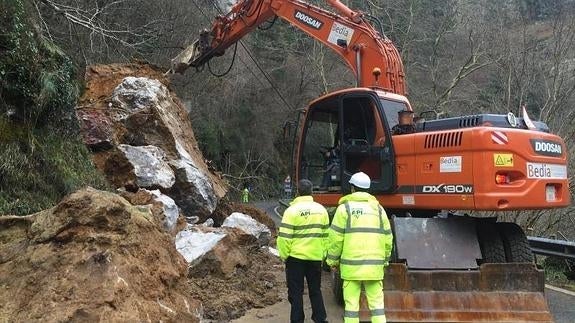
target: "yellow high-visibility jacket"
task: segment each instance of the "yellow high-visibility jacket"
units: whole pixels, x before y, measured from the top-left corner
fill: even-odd
[[[326,263],[331,266],[340,266],[341,278],[345,280],[382,280],[384,276],[384,268],[388,263],[392,251],[393,239],[390,224],[385,211],[375,197],[365,192],[355,192],[341,198],[329,231],[329,245]]]
[[[301,196],[295,198],[284,212],[277,239],[277,246],[281,259],[286,260],[289,256],[303,260],[313,260],[320,261],[324,259],[327,251],[327,242],[329,223],[329,219],[327,211],[321,204],[314,202],[312,196]]]

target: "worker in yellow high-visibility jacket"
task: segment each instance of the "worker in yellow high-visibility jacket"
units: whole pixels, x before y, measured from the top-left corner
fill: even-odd
[[[326,322],[326,312],[321,291],[321,267],[327,251],[327,242],[329,223],[328,211],[321,205],[313,201],[312,192],[312,183],[308,180],[300,180],[298,184],[298,195],[284,212],[277,239],[277,245],[281,259],[285,261],[286,269],[286,279],[288,287],[288,299],[291,305],[290,322],[304,322],[305,316],[303,306],[304,276],[307,281],[310,301],[312,308],[312,321],[317,322]]]
[[[359,322],[359,305],[362,283],[365,290],[367,300],[371,313],[371,321],[377,323],[386,322],[384,307],[383,285],[384,271],[391,255],[393,240],[390,224],[385,211],[376,198],[367,192],[371,183],[369,176],[362,172],[353,174],[349,182],[352,186],[352,193],[341,198],[329,231],[329,243],[326,263],[333,267],[339,266],[343,287],[343,293],[345,304],[344,323]]]

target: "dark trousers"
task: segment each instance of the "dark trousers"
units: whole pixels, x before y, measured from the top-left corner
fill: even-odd
[[[304,276],[307,282],[309,295],[312,308],[312,320],[315,322],[322,322],[326,321],[326,312],[323,301],[321,290],[321,271],[322,261],[317,261],[303,260],[291,257],[286,260],[286,278],[288,289],[288,299],[291,305],[290,320],[292,323],[297,322],[304,322],[305,316],[303,306]]]

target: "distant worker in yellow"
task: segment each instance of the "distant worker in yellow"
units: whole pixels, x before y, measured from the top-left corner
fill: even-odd
[[[303,306],[304,278],[307,280],[308,292],[312,308],[312,322],[326,322],[326,313],[321,290],[321,274],[322,262],[326,254],[329,223],[328,212],[321,204],[314,202],[311,195],[313,183],[305,179],[299,181],[297,189],[298,195],[290,204],[283,215],[277,240],[277,245],[281,259],[285,261],[286,269],[286,278],[288,289],[288,299],[291,305],[290,322],[304,322],[305,316]]]
[[[380,323],[385,321],[383,286],[384,270],[388,263],[392,250],[393,238],[389,221],[385,211],[376,198],[367,192],[371,185],[371,181],[368,175],[362,172],[358,172],[353,175],[349,181],[352,193],[341,198],[329,231],[329,245],[326,263],[333,268],[338,266],[343,284],[343,293],[345,305],[344,319],[345,323],[359,322],[360,295],[363,284],[371,316],[371,322]]]
[[[244,186],[244,189],[242,191],[242,203],[248,203],[249,201],[249,190],[247,186]]]

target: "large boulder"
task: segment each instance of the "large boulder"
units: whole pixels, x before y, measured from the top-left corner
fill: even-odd
[[[263,224],[258,222],[248,215],[238,212],[234,212],[223,221],[222,227],[236,228],[246,233],[255,237],[260,245],[260,246],[264,246],[269,244],[271,236],[271,232],[269,228]]]
[[[246,250],[242,249],[246,244],[237,233],[231,230],[214,229],[201,226],[196,226],[186,230],[179,232],[176,238],[176,248],[184,257],[189,264],[189,277],[202,277],[209,275],[220,277],[231,277],[236,273],[236,269],[247,266],[248,262]]]
[[[186,218],[198,217],[200,222],[205,221],[215,209],[218,202],[226,193],[226,185],[217,174],[213,173],[206,164],[195,139],[187,113],[179,99],[168,88],[169,83],[160,70],[145,64],[114,64],[92,66],[88,67],[86,73],[87,88],[77,109],[77,115],[80,121],[84,139],[94,152],[94,162],[105,174],[112,185],[135,192],[139,189],[158,189],[173,199]]]
[[[189,290],[186,262],[174,246],[172,236],[163,230],[161,222],[154,216],[150,205],[133,205],[119,195],[88,188],[69,195],[55,207],[27,217],[0,217],[0,297],[0,317],[11,322],[43,321],[48,322],[101,322],[105,321],[124,322],[162,321],[167,322],[199,322],[202,317],[202,306]]]
[[[176,182],[168,192],[177,202],[180,207],[185,210],[194,210],[191,216],[197,216],[202,220],[206,220],[212,213],[215,209],[218,202],[212,185],[209,179],[199,168],[195,167],[190,159],[181,158],[183,159],[175,160],[170,162],[176,176]]]
[[[138,187],[147,188],[156,188],[170,189],[175,182],[175,177],[174,173],[167,162],[165,161],[166,157],[165,153],[160,148],[153,146],[133,146],[122,144],[118,146],[118,147],[133,168],[133,172],[135,176],[136,183]]]
[[[157,190],[150,191],[145,189],[140,189],[136,192],[131,192],[121,189],[117,192],[132,204],[137,205],[147,206],[151,207],[151,211],[154,216],[163,226],[164,230],[171,233],[175,233],[185,227],[180,224],[179,220],[181,220],[178,206],[175,203],[173,199]]]

